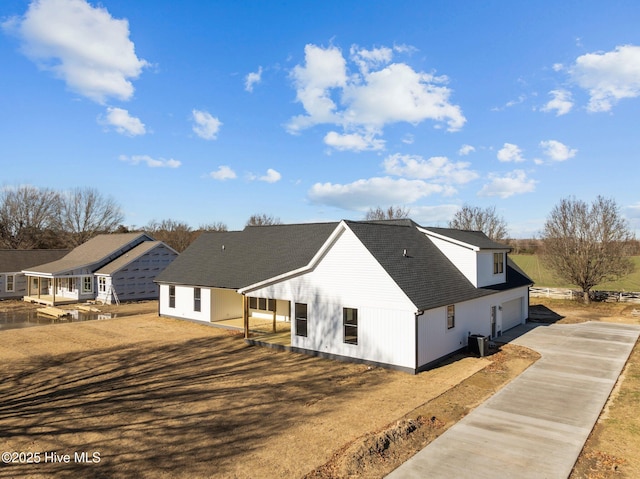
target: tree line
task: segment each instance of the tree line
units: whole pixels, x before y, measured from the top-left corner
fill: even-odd
[[[631,230],[628,223],[623,217],[615,200],[599,196],[590,204],[575,198],[564,198],[552,209],[547,218],[540,238],[527,240],[511,240],[507,238],[507,224],[503,217],[497,214],[495,207],[482,208],[465,205],[457,211],[448,226],[456,229],[480,231],[496,242],[501,242],[515,249],[524,249],[528,252],[536,253],[557,277],[580,288],[583,294],[583,300],[586,304],[591,300],[592,290],[596,285],[609,281],[615,281],[633,272],[634,266],[630,256],[640,254],[640,244]],[[365,219],[374,220],[407,218],[411,212],[405,208],[392,206],[385,209],[379,207],[368,211]]]
[[[111,197],[102,194],[95,188],[76,188],[64,191],[28,186],[6,187],[0,190],[0,248],[11,249],[60,249],[73,248],[100,234],[110,233],[145,232],[157,240],[164,242],[180,253],[204,231],[226,231],[228,226],[220,221],[202,225],[194,229],[185,222],[171,219],[153,220],[141,228],[128,227],[123,224],[124,216],[121,206]],[[282,223],[278,217],[262,213],[249,216],[246,225],[259,226]]]
[[[518,248],[534,250],[558,277],[581,288],[585,302],[589,301],[592,288],[602,282],[616,280],[632,272],[634,267],[630,257],[640,249],[639,244],[622,215],[619,207],[614,200],[599,196],[590,204],[574,198],[563,198],[549,213],[539,240],[509,240],[507,236],[507,223],[496,211],[496,207],[480,208],[464,204],[455,214],[447,226],[457,229],[482,231],[492,240]],[[77,188],[65,191],[30,186],[6,187],[0,191],[0,248],[17,249],[60,248],[74,248],[98,234],[131,231],[121,223],[124,217],[121,207],[112,197],[103,195],[95,188]],[[200,225],[196,230],[186,223],[170,219],[150,221],[146,226],[132,231],[146,232],[155,239],[164,242],[179,252],[183,251],[202,233],[208,231],[227,231],[227,225],[221,222]],[[370,208],[364,220],[376,221],[409,218],[411,209],[400,206]],[[246,226],[261,226],[283,224],[278,217],[262,213],[249,216]]]

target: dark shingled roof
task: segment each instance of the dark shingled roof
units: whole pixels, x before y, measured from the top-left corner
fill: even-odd
[[[66,249],[45,249],[23,250],[2,249],[0,252],[0,273],[5,273],[9,272],[16,273],[33,266],[58,260],[70,252]]]
[[[490,287],[476,288],[428,238],[413,225],[356,222],[346,221],[349,227],[414,304],[418,309],[425,310],[453,303],[470,300],[504,290],[533,283],[530,279],[512,267],[509,260],[507,266],[507,282]],[[478,241],[483,244],[490,243]]]
[[[156,278],[156,282],[237,289],[289,272],[307,265],[336,228],[339,223],[322,223],[249,227],[242,231],[204,233],[177,258]],[[345,221],[345,223],[417,307],[424,310],[493,294],[498,291],[532,284],[531,280],[507,261],[507,282],[492,287],[476,288],[411,220],[396,221]],[[483,245],[498,245],[479,233],[471,232],[477,243]]]
[[[241,231],[203,233],[161,273],[156,278],[156,282],[238,289],[279,275],[306,266],[336,228],[338,223],[319,223],[263,226],[249,226]]]

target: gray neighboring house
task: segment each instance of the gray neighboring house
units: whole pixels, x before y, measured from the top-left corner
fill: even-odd
[[[66,249],[38,249],[28,250],[0,249],[0,299],[20,299],[27,293],[27,281],[25,275],[21,272],[25,269],[41,264],[58,260],[68,254],[70,250]]]
[[[378,221],[351,221],[343,222],[249,227],[241,231],[204,233],[155,279],[160,286],[159,315],[214,323],[242,318],[247,338],[252,318],[291,322],[289,346],[291,350],[325,357],[363,362],[414,373],[426,369],[439,360],[467,346],[470,334],[498,337],[504,331],[525,322],[528,316],[530,279],[508,259],[509,247],[491,240],[481,232],[422,227],[410,220]]]
[[[101,234],[76,247],[63,257],[55,261],[37,265],[22,270],[27,279],[27,290],[23,300],[54,306],[60,304],[94,300],[110,303],[118,301],[153,299],[158,299],[158,289],[154,282],[155,277],[177,257],[178,253],[163,242],[155,241],[146,233]]]

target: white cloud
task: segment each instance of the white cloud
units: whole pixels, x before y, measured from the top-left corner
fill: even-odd
[[[193,131],[201,138],[208,140],[216,140],[218,132],[222,123],[219,119],[214,117],[209,112],[194,109],[192,112],[192,117],[195,124],[193,126]]]
[[[449,204],[444,205],[428,206],[422,206],[412,205],[410,208],[410,217],[419,224],[426,226],[435,226],[439,225],[446,226],[459,208],[459,205]]]
[[[129,101],[135,90],[130,80],[138,78],[144,68],[150,64],[136,56],[134,44],[129,38],[129,27],[127,19],[114,19],[105,8],[92,6],[83,0],[40,0],[31,2],[27,11],[23,17],[15,17],[2,24],[5,30],[16,35],[22,41],[22,51],[42,69],[50,71],[66,82],[69,89],[92,100],[102,104],[110,97]]]
[[[571,92],[561,89],[549,91],[549,94],[553,97],[543,108],[542,106],[542,111],[549,112],[554,111],[556,112],[556,116],[560,116],[569,113],[573,106],[573,104]]]
[[[462,128],[466,120],[461,111],[460,107],[449,102],[451,90],[445,86],[447,78],[443,76],[437,77],[431,74],[416,72],[408,65],[401,63],[394,63],[380,70],[371,72],[362,77],[362,82],[351,82],[343,92],[343,101],[346,106],[342,119],[349,124],[361,125],[380,128],[386,124],[398,122],[405,122],[416,124],[428,119],[447,123],[449,131],[456,131]]]
[[[555,140],[550,140],[546,141],[541,141],[540,146],[543,150],[544,154],[552,160],[557,161],[564,161],[575,156],[577,152],[577,149],[572,149],[560,142]]]
[[[385,125],[398,122],[406,122],[416,125],[428,119],[446,125],[450,131],[460,130],[466,121],[459,106],[450,103],[451,90],[446,86],[448,77],[415,71],[405,63],[391,63],[394,50],[384,47],[368,50],[355,46],[351,48],[350,58],[357,71],[349,72],[347,62],[340,49],[333,47],[324,48],[309,44],[305,48],[305,63],[294,68],[291,75],[297,94],[297,101],[301,103],[306,113],[292,118],[286,126],[290,133],[297,133],[314,125],[327,124],[343,127],[344,135],[353,134],[379,136]]]
[[[273,183],[278,182],[281,178],[281,174],[277,171],[273,169],[269,168],[267,171],[266,175],[264,175],[258,178],[261,182],[262,181],[269,183]]]
[[[393,54],[392,49],[386,47],[376,48],[369,50],[361,48],[354,44],[350,49],[350,53],[352,61],[357,64],[361,72],[366,74],[372,68],[379,67],[388,63],[392,60]]]
[[[228,166],[224,165],[218,166],[218,170],[210,172],[209,176],[214,179],[222,181],[230,179],[235,179],[237,176],[235,172]]]
[[[494,174],[489,175],[490,182],[483,187],[478,194],[479,196],[488,197],[496,196],[505,199],[516,194],[534,192],[536,181],[528,178],[523,170],[515,170],[503,176],[499,176]]]
[[[555,63],[554,65],[553,63],[552,69],[557,72],[561,71],[564,69],[564,65],[560,63]]]
[[[149,168],[178,168],[181,164],[179,160],[159,158],[161,159],[155,159],[147,155],[134,155],[132,156],[122,155],[118,158],[122,161],[135,165],[142,163],[146,164]]]
[[[259,84],[261,81],[261,76],[263,70],[261,66],[260,66],[257,72],[252,72],[248,74],[245,78],[245,90],[249,92],[253,92],[253,88],[255,84]]]
[[[478,174],[472,170],[469,169],[470,163],[466,162],[451,162],[447,157],[432,157],[426,160],[418,155],[407,155],[396,154],[388,156],[384,161],[383,165],[387,174],[417,179],[430,179],[445,183],[463,184],[478,178]]]
[[[101,123],[115,127],[116,132],[130,136],[144,135],[146,131],[145,125],[138,118],[130,116],[128,111],[124,109],[112,107],[108,107],[106,118],[101,119]]]
[[[385,141],[380,139],[376,139],[372,133],[362,134],[355,133],[347,134],[341,134],[334,131],[331,131],[325,135],[324,140],[325,144],[341,151],[345,151],[349,150],[354,151],[363,151],[370,150],[374,151],[384,149]]]
[[[325,49],[309,44],[305,46],[305,66],[296,65],[291,73],[297,92],[297,99],[303,106],[308,115],[302,115],[292,118],[288,126],[289,132],[294,133],[318,123],[332,123],[337,122],[338,118],[335,114],[336,106],[330,95],[330,90],[336,88],[343,87],[347,84],[346,62],[340,50],[334,47]]]
[[[312,186],[308,193],[311,202],[352,210],[363,211],[381,204],[409,204],[423,197],[436,193],[447,193],[448,189],[442,186],[430,184],[421,180],[394,179],[387,177],[377,177],[368,179],[363,179],[347,184],[317,183]]]
[[[616,47],[613,51],[602,53],[591,53],[583,55],[577,58],[575,63],[569,70],[572,78],[579,86],[589,92],[590,100],[587,109],[592,112],[599,112],[610,111],[613,105],[623,98],[632,98],[640,96],[640,46],[625,45]]]
[[[465,156],[471,153],[476,151],[476,148],[470,145],[466,144],[465,144],[459,149],[458,154],[461,156]]]
[[[407,134],[405,134],[401,140],[403,143],[408,144],[413,144],[415,140],[414,135],[413,135],[409,133]]]
[[[498,151],[497,156],[498,160],[502,162],[522,162],[526,160],[522,156],[522,151],[517,145],[509,143],[504,143],[503,148]]]

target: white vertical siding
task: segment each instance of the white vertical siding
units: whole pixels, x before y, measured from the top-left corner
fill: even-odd
[[[496,332],[502,331],[502,322],[500,307],[505,303],[520,297],[522,305],[520,323],[524,323],[528,315],[528,287],[523,287],[460,303],[455,303],[455,327],[447,330],[447,311],[445,306],[427,311],[419,317],[418,330],[418,367],[436,360],[467,346],[468,334],[491,335],[491,306],[498,307],[496,322]]]
[[[428,235],[427,236],[434,244],[464,275],[474,286],[478,287],[478,264],[476,254],[476,252],[468,248]]]
[[[502,251],[493,251],[483,250],[477,253],[478,267],[478,287],[482,287],[506,282],[506,272],[507,266],[505,253]],[[503,255],[503,273],[494,274],[494,253],[498,253]]]
[[[340,236],[314,270],[298,277],[248,293],[249,295],[289,300],[293,311],[295,302],[308,304],[308,337],[297,336],[293,327],[292,346],[336,355],[351,357],[409,368],[415,368],[415,307],[398,286],[351,231],[347,229]],[[358,309],[358,345],[345,344],[343,338],[343,307]]]
[[[160,288],[159,311],[160,315],[170,316],[196,320],[210,322],[211,310],[211,290],[208,288],[201,288],[201,312],[194,311],[194,286],[175,285],[175,308],[169,307],[169,285],[161,284]]]

